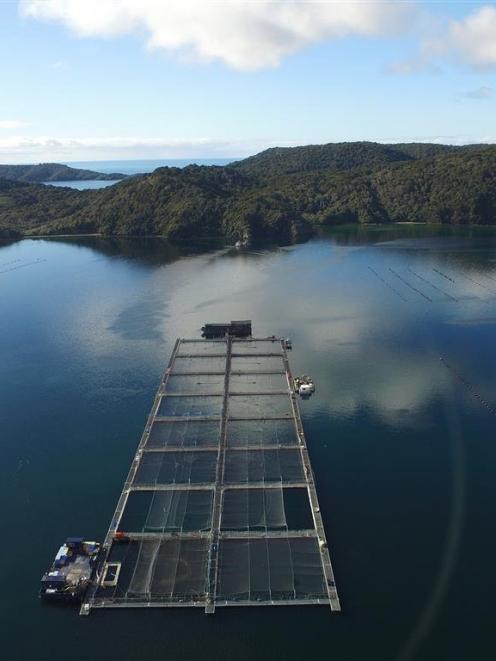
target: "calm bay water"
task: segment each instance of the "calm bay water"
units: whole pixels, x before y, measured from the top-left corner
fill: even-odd
[[[74,181],[48,182],[43,182],[47,185],[57,187],[65,187],[72,188],[80,190],[95,190],[107,187],[119,182],[119,180],[76,180]]]
[[[496,232],[488,230],[444,230],[405,226],[392,228],[344,229],[301,245],[239,253],[230,249],[192,250],[174,248],[159,240],[77,239],[69,241],[27,240],[0,248],[0,496],[4,537],[0,546],[2,650],[5,659],[177,660],[326,658],[347,661],[494,659],[495,462],[496,384]],[[257,335],[279,334],[293,338],[292,368],[313,375],[318,391],[301,408],[344,613],[334,616],[325,608],[219,609],[213,618],[195,610],[105,611],[80,619],[76,609],[44,606],[37,599],[38,582],[62,540],[71,534],[103,539],[165,364],[177,335],[197,336],[203,322],[252,317]]]

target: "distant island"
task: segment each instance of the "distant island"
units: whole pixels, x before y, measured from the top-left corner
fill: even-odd
[[[90,170],[70,167],[66,165],[55,163],[40,163],[42,164],[24,165],[0,165],[0,178],[16,181],[20,181],[32,183],[76,181],[91,180],[114,181],[125,179],[127,175],[116,173],[106,174]]]
[[[101,190],[77,191],[0,179],[0,233],[5,237],[64,234],[89,234],[132,236],[162,236],[174,240],[220,236],[228,240],[249,239],[269,239],[280,243],[303,239],[321,227],[351,223],[417,222],[451,224],[496,224],[496,145],[453,146],[417,143],[388,145],[368,142],[357,142],[270,149],[249,158],[224,166],[189,166],[182,169],[162,167],[149,174],[133,177]]]

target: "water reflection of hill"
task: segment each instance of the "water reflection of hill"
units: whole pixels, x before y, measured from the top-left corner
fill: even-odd
[[[374,246],[379,249],[393,252],[404,251],[432,253],[447,266],[458,268],[468,272],[475,273],[488,268],[488,252],[496,251],[496,237],[492,228],[479,227],[406,224],[395,225],[348,225],[336,227],[319,233],[312,241],[328,242],[337,246],[359,247]],[[224,240],[218,239],[173,243],[158,237],[140,238],[118,237],[80,236],[52,238],[48,241],[60,242],[92,249],[108,257],[128,259],[149,266],[165,265],[186,257],[215,252],[215,258],[252,260],[271,252],[285,249],[270,243],[261,243],[255,244],[248,250],[239,251],[232,247],[226,246]],[[224,248],[222,254],[217,253]]]
[[[203,253],[221,248],[224,244],[218,240],[177,243],[173,244],[164,239],[157,237],[144,238],[100,237],[91,236],[86,237],[62,237],[48,239],[54,242],[60,242],[92,249],[108,257],[123,258],[138,261],[149,266],[168,264],[184,257]]]
[[[409,248],[412,244],[411,240],[416,238],[419,242],[419,248],[422,244],[426,248],[433,247],[437,252],[440,248],[445,250],[450,248],[450,243],[446,244],[445,238],[452,238],[480,240],[481,244],[495,246],[496,242],[494,231],[491,227],[475,226],[460,226],[411,223],[390,224],[344,225],[322,230],[318,235],[330,240],[338,245],[353,246],[395,242],[397,243],[407,241]],[[455,248],[467,247],[467,242]],[[435,239],[437,239],[437,246],[430,243]]]

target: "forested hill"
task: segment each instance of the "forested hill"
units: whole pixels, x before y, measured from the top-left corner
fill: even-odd
[[[26,234],[98,233],[110,235],[161,235],[172,239],[222,236],[231,240],[246,237],[284,242],[304,237],[319,227],[344,223],[387,223],[403,221],[454,224],[496,224],[496,146],[456,147],[418,144],[388,145],[369,143],[342,144],[271,150],[228,166],[191,166],[184,168],[160,168],[148,175],[137,176],[99,191],[79,191],[0,181],[0,225],[4,233],[20,232]]]
[[[68,188],[59,188],[37,184],[30,184],[23,182],[16,182],[5,179],[0,179],[0,238],[18,238],[30,232],[35,233],[37,228],[45,223],[53,222],[55,218],[72,216],[87,205],[88,195],[91,191],[79,191]]]
[[[394,163],[412,161],[459,151],[470,151],[474,146],[459,147],[446,145],[424,143],[384,144],[369,142],[347,142],[284,148],[271,148],[253,156],[237,162],[229,166],[244,172],[269,176],[291,173],[321,170],[338,170],[345,171],[359,168],[372,169]],[[480,145],[475,147],[484,147]]]
[[[52,182],[76,181],[85,180],[119,180],[124,179],[126,175],[118,173],[107,174],[85,169],[73,168],[66,165],[55,163],[40,163],[42,164],[22,165],[0,165],[0,178],[16,181],[22,181],[31,183]]]

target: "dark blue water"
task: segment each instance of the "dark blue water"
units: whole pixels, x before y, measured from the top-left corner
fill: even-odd
[[[442,231],[406,226],[392,229],[341,230],[302,245],[240,253],[225,248],[204,252],[175,248],[159,240],[88,239],[67,241],[28,240],[0,248],[0,495],[3,535],[0,547],[2,647],[5,659],[187,660],[332,658],[338,661],[439,660],[493,659],[496,653],[494,633],[495,484],[496,362],[496,232],[487,231]],[[312,374],[318,387],[315,396],[301,406],[343,612],[333,616],[327,608],[219,609],[213,618],[195,610],[103,611],[81,619],[75,609],[44,606],[37,599],[38,582],[63,538],[72,534],[103,540],[161,374],[177,335],[196,336],[203,322],[252,317],[256,333],[292,336],[294,371]]]

